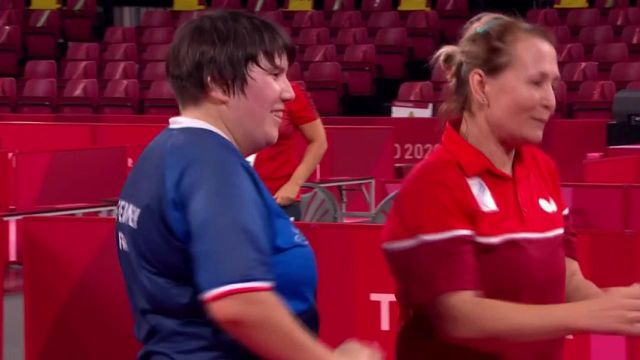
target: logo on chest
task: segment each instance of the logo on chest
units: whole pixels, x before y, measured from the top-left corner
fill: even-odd
[[[548,213],[552,214],[557,212],[558,208],[554,200],[550,197],[549,196],[549,200],[542,198],[538,199],[538,203],[542,210]]]
[[[470,189],[481,210],[484,212],[497,212],[498,208],[494,199],[488,187],[484,181],[478,177],[472,177],[466,179]]]

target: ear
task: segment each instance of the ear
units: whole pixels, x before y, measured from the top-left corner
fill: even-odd
[[[487,78],[485,73],[479,69],[475,69],[470,72],[469,78],[469,83],[470,97],[476,102],[484,105],[488,105],[488,99],[486,91],[486,82]]]
[[[219,103],[225,104],[230,101],[230,96],[221,88],[212,81],[211,78],[208,78],[208,86],[207,95],[209,99],[214,102]]]

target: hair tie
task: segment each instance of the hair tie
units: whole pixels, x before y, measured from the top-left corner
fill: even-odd
[[[484,24],[476,28],[475,32],[479,34],[485,33],[493,27],[502,20],[496,17],[488,21]]]

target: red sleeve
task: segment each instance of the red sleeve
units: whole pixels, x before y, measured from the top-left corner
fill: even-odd
[[[472,225],[471,208],[465,205],[469,203],[466,198],[469,191],[462,175],[454,185],[445,180],[429,181],[418,176],[408,179],[398,196],[390,213],[383,234],[383,250],[398,285],[398,297],[406,305],[430,305],[440,295],[454,291],[479,289],[474,243],[475,233]]]
[[[286,110],[292,123],[297,127],[314,121],[319,118],[318,114],[311,98],[300,83],[291,83],[294,92],[295,98],[285,104]]]

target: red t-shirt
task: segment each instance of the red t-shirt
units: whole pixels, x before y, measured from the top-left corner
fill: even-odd
[[[483,353],[470,347],[455,345],[440,335],[432,315],[434,300],[444,293],[465,290],[476,290],[488,298],[528,304],[552,304],[565,302],[565,256],[575,258],[575,239],[570,231],[565,231],[563,218],[568,212],[562,200],[558,176],[553,162],[535,146],[522,146],[516,150],[513,177],[497,169],[484,154],[464,140],[451,126],[447,126],[440,146],[414,169],[406,180],[391,210],[383,235],[385,255],[398,285],[397,297],[401,305],[410,314],[403,325],[398,338],[398,359],[484,359],[519,360],[538,359],[553,360],[562,358],[563,339],[525,343],[502,344],[497,353]]]
[[[256,171],[272,194],[275,194],[284,184],[288,182],[301,160],[304,152],[299,146],[301,137],[299,127],[320,118],[309,95],[304,89],[302,83],[291,83],[295,95],[295,99],[290,101],[285,104],[285,110],[281,124],[279,128],[279,134],[277,142],[273,145],[259,152],[256,157],[254,165]]]

